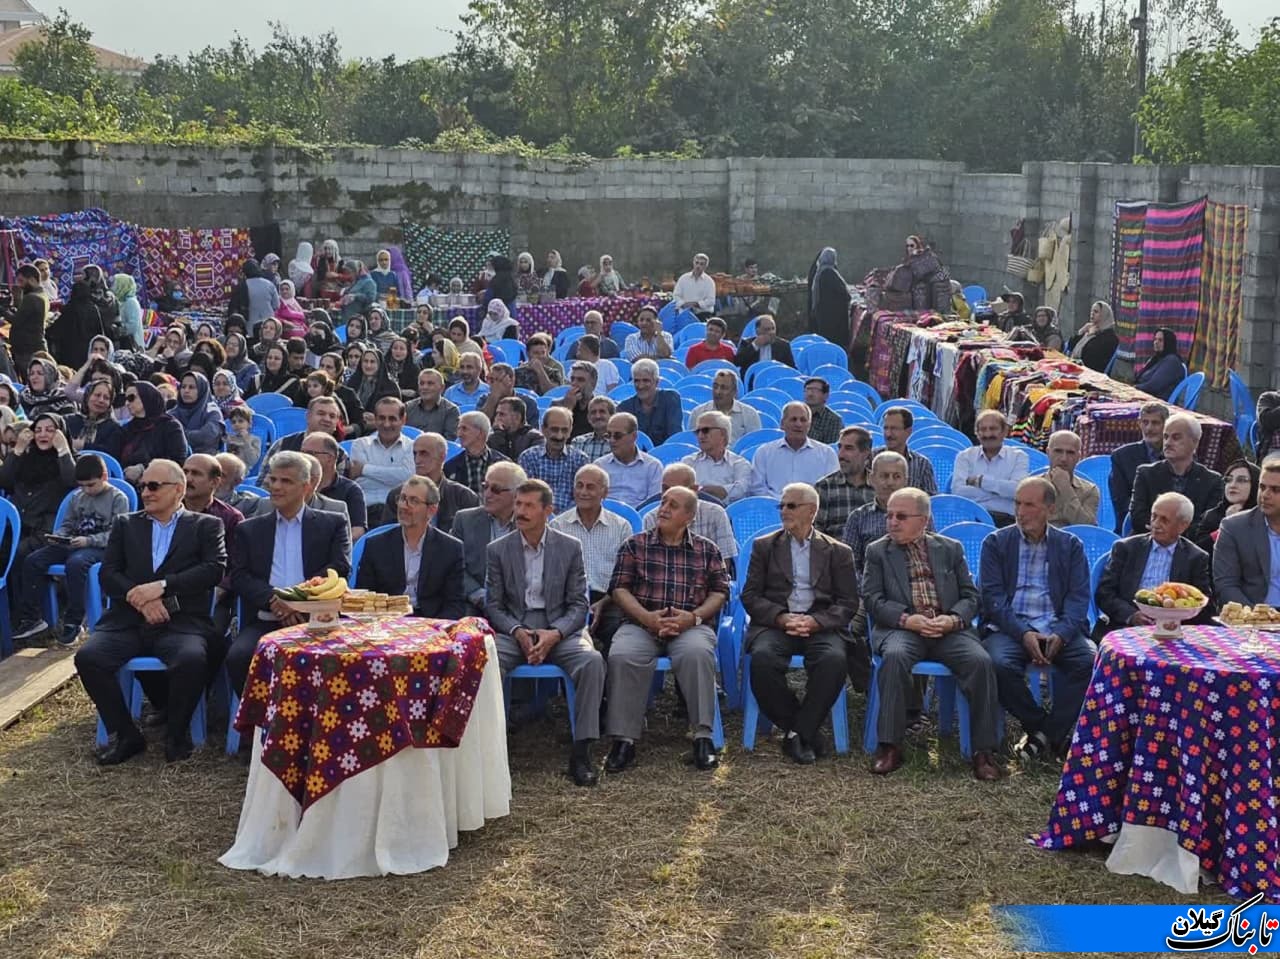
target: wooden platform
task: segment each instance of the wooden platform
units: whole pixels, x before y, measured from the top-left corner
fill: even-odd
[[[59,647],[47,649],[24,648],[0,662],[0,729],[8,727],[19,719],[25,712],[51,695],[75,677],[74,650]]]

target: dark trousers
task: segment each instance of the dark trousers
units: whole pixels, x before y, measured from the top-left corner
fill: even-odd
[[[605,605],[603,614],[597,619],[593,618],[590,624],[590,635],[597,649],[607,658],[613,636],[623,621],[622,613],[615,603],[610,602]],[[594,605],[609,594],[605,593],[589,590],[589,602]]]
[[[848,663],[845,637],[833,631],[824,631],[805,638],[790,636],[777,628],[770,628],[757,635],[750,644],[752,689],[763,713],[773,724],[784,730],[795,732],[807,742],[812,743],[844,686]],[[807,678],[804,700],[799,702],[787,680],[790,660],[793,655],[804,655]]]
[[[132,629],[96,629],[75,656],[76,667],[86,691],[95,704],[108,732],[134,738],[141,735],[134,723],[117,678],[118,671],[129,659],[139,656],[154,656],[163,661],[166,667],[168,711],[167,732],[171,741],[180,741],[186,736],[191,717],[205,690],[206,658],[206,638],[201,634],[172,631],[163,626]]]
[[[1053,746],[1057,746],[1071,736],[1092,676],[1097,649],[1093,642],[1082,635],[1067,640],[1052,662],[1054,695],[1049,713],[1033,700],[1026,673],[1031,658],[1021,642],[1005,634],[995,633],[986,637],[984,645],[994,664],[1000,705],[1014,715],[1027,733],[1043,732]]]
[[[67,604],[65,617],[66,623],[78,625],[83,621],[85,613],[84,604],[89,570],[92,565],[100,561],[105,551],[100,548],[89,547],[75,550],[59,545],[46,545],[28,554],[23,562],[22,592],[19,622],[38,618],[41,593],[46,586],[49,567],[65,563]]]
[[[276,621],[263,621],[254,619],[245,624],[241,624],[241,629],[231,643],[225,654],[225,663],[228,673],[231,688],[235,695],[240,696],[244,688],[254,652],[261,637],[267,633],[282,627]]]

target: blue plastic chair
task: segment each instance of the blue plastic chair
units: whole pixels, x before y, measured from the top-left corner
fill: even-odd
[[[1077,524],[1062,527],[1063,531],[1073,534],[1082,542],[1087,563],[1091,570],[1099,558],[1109,555],[1112,545],[1121,538],[1111,529],[1100,526]]]
[[[791,339],[791,343],[793,354],[799,355],[797,351],[802,351],[812,345],[819,344],[829,344],[832,342],[824,336],[814,333],[805,333],[796,336]]]
[[[955,458],[958,452],[953,445],[943,442],[927,441],[921,444],[911,443],[912,451],[925,457],[930,461],[937,486],[938,491],[949,491],[955,463]]]
[[[254,412],[255,417],[264,416],[274,411],[292,407],[292,401],[281,393],[260,393],[250,397],[245,402]]]
[[[1050,465],[1049,457],[1042,451],[1029,447],[1022,447],[1028,458],[1028,470],[1029,474],[1037,474],[1047,470]]]
[[[575,713],[576,691],[573,681],[563,669],[551,663],[533,665],[525,663],[517,666],[503,677],[504,707],[509,717],[511,697],[511,685],[513,680],[533,680],[540,690],[544,681],[552,681],[562,686],[566,701],[572,738],[576,740],[576,728]],[[542,705],[542,700],[539,695],[537,704]]]
[[[638,451],[649,453],[654,449],[655,445],[650,437],[643,430],[637,430],[636,436],[637,438],[636,443]]]
[[[757,397],[767,400],[776,406],[780,412],[786,405],[795,399],[788,393],[779,388],[769,387],[764,387],[756,389],[750,396]]]
[[[1240,376],[1233,370],[1229,370],[1229,379],[1230,393],[1233,410],[1233,423],[1236,434],[1242,443],[1246,442],[1251,434],[1251,430],[1256,414],[1256,408],[1249,389]]]
[[[352,547],[352,553],[351,574],[349,578],[349,584],[354,585],[356,581],[362,556],[368,541],[373,537],[385,534],[400,527],[397,523],[385,524],[368,531],[355,542]]]
[[[658,311],[658,318],[664,324],[671,318],[673,318],[679,310],[679,304],[673,299],[664,304]]]
[[[820,367],[826,365],[832,365],[844,371],[848,370],[849,356],[843,348],[833,343],[816,343],[804,349],[797,361],[797,365],[802,372],[812,374]]]
[[[264,498],[269,498],[270,494],[267,490],[259,486],[249,483],[242,483],[236,486],[236,491],[243,494],[249,494]]]
[[[636,508],[617,500],[606,498],[602,504],[603,508],[613,512],[629,521],[635,534],[643,531],[643,523],[641,515]]]
[[[959,522],[973,522],[982,523],[994,528],[995,524],[987,510],[975,502],[953,494],[939,494],[931,498],[931,507],[932,519],[935,529],[942,529]]]
[[[290,406],[272,411],[266,417],[274,424],[277,437],[283,437],[295,433],[305,431],[307,422],[307,410]],[[255,424],[258,417],[255,416]]]
[[[650,704],[661,689],[667,673],[672,670],[670,657],[657,657],[654,678],[650,696]],[[718,696],[713,696],[714,714],[711,739],[714,747],[718,750],[723,749],[725,741]]]
[[[776,429],[781,420],[781,406],[775,401],[765,397],[748,395],[741,398],[739,402],[751,407],[761,414],[762,428],[764,428],[764,419],[766,415],[775,425],[767,428]]]
[[[130,511],[137,511],[139,507],[139,502],[138,493],[135,487],[122,478],[112,477],[108,477],[108,483],[123,493],[129,506]]]
[[[691,371],[696,374],[709,374],[713,375],[720,370],[728,370],[738,375],[737,367],[729,361],[722,359],[707,359],[699,362]]]
[[[1195,412],[1205,379],[1205,373],[1197,372],[1189,375],[1177,386],[1171,394],[1168,401],[1170,405],[1180,406],[1189,411]]]
[[[962,289],[961,294],[969,306],[971,310],[976,310],[977,304],[989,301],[987,289],[980,285],[969,285]]]
[[[497,362],[506,362],[514,367],[527,360],[527,347],[522,341],[510,339],[500,339],[487,342],[487,346]]]
[[[762,388],[769,387],[781,381],[790,380],[804,381],[794,368],[783,365],[776,365],[760,370],[756,375],[752,384],[752,390],[756,391]]]
[[[693,400],[695,406],[713,400],[713,393],[711,387],[707,385],[697,384],[678,386],[676,391],[680,393],[682,400]]]
[[[744,340],[753,338],[755,336],[757,323],[757,318],[751,317],[744,326],[740,338]]]
[[[733,451],[744,456],[748,455],[742,450],[753,449],[762,443],[782,439],[785,435],[781,429],[761,429],[746,434],[738,439],[732,446]]]
[[[1100,618],[1100,611],[1097,606],[1096,598],[1100,582],[1110,558],[1110,550],[1106,554],[1099,556],[1091,565],[1091,571],[1090,608],[1089,613],[1091,628],[1096,628]]]
[[[961,543],[971,575],[976,583],[981,565],[981,547],[984,540],[995,531],[993,526],[988,523],[965,521],[941,527],[934,523],[940,535],[954,539]]]
[[[771,723],[761,716],[758,702],[752,689],[750,678],[751,657],[748,653],[742,661],[743,732],[743,748],[748,751],[753,751],[758,730],[762,725],[766,734],[771,727]],[[836,753],[843,755],[849,753],[849,723],[846,686],[842,686],[830,713]],[[803,655],[794,655],[788,664],[791,670],[804,670],[804,659]]]
[[[262,467],[267,453],[276,440],[277,432],[274,422],[265,415],[260,416],[256,415],[250,426],[250,433],[258,437],[261,442],[261,452],[258,460],[246,472],[246,476],[253,477],[257,475]]]
[[[629,322],[621,321],[614,321],[608,329],[607,334],[613,340],[621,347],[624,343],[626,338],[631,335],[639,332],[639,327]]]
[[[634,385],[630,382],[621,382],[606,394],[617,403],[621,402],[636,395],[636,391]]]
[[[855,379],[843,384],[839,389],[844,392],[848,392],[864,397],[872,409],[873,413],[884,400],[871,384]]]
[[[665,466],[678,462],[686,456],[698,453],[698,446],[681,443],[673,443],[669,440],[655,448],[649,453]]]
[[[696,344],[699,340],[704,340],[707,326],[705,322],[698,321],[687,324],[673,334],[673,344],[677,347]]]
[[[1121,528],[1121,537],[1124,538],[1133,534],[1133,522],[1131,513],[1127,513],[1124,518]]]
[[[754,388],[756,377],[763,371],[767,369],[780,368],[790,371],[791,375],[795,375],[795,370],[776,360],[760,360],[748,367],[743,377],[744,384],[748,391]]]
[[[673,383],[678,382],[688,376],[690,371],[686,365],[681,361],[669,358],[665,359],[658,359],[655,361],[659,367],[660,377],[670,378]]]
[[[852,373],[845,369],[830,364],[826,364],[816,368],[810,375],[820,377],[826,381],[833,393],[843,385],[854,380]]]
[[[696,449],[698,440],[697,435],[693,430],[686,430],[671,435],[667,439],[664,445],[675,444],[682,444],[692,446]]]
[[[4,560],[3,573],[0,577],[0,659],[13,654],[13,635],[8,587],[8,578],[14,562],[20,538],[21,519],[16,508],[10,500],[0,498],[0,539],[8,531],[10,543],[8,553]]]
[[[141,685],[137,680],[137,674],[141,672],[165,672],[167,668],[161,659],[144,656],[131,658],[122,666],[117,675],[123,696],[132,716],[136,719],[141,715],[143,692]],[[203,746],[206,740],[206,696],[200,695],[190,721],[189,729],[193,745],[197,747]],[[103,747],[108,743],[109,734],[100,716],[97,723],[96,744]]]
[[[954,676],[946,666],[932,661],[920,661],[912,670],[912,675],[932,677],[938,694],[938,732],[944,736],[950,735],[953,719],[958,717],[960,750],[962,757],[969,759],[972,755],[970,712],[969,703],[955,681]],[[864,731],[864,750],[868,753],[874,753],[879,744],[877,726],[880,703],[878,685],[878,672],[881,665],[881,656],[872,656],[872,672],[867,698]]]
[[[883,422],[883,418],[890,409],[897,408],[907,408],[912,414],[913,424],[917,424],[923,421],[940,421],[935,413],[923,404],[914,400],[896,399],[881,402],[874,410],[875,417],[877,422]]]
[[[577,325],[568,327],[557,334],[555,338],[554,345],[556,350],[569,347],[574,342],[584,336],[586,332],[584,325]]]
[[[124,479],[123,469],[118,460],[109,454],[96,450],[86,450],[78,454],[77,458],[88,455],[95,455],[102,460],[107,469],[107,474],[109,478],[115,478]]]
[[[740,552],[749,556],[749,548],[762,529],[779,524],[778,501],[770,497],[762,496],[748,496],[727,505],[726,509]]]
[[[1103,528],[1114,531],[1117,525],[1114,507],[1111,498],[1109,483],[1111,468],[1111,459],[1109,455],[1094,455],[1080,459],[1075,468],[1075,474],[1092,482],[1098,487],[1100,495],[1097,522]]]
[[[1119,349],[1117,348],[1104,368],[1104,375],[1110,376],[1115,365],[1119,357]]]
[[[664,330],[674,335],[682,330],[689,325],[698,322],[697,314],[691,310],[685,309],[676,312],[674,316],[668,321],[664,320],[662,324]]]

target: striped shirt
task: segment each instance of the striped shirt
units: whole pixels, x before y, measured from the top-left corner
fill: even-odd
[[[602,509],[596,523],[589,528],[582,522],[575,506],[551,519],[551,527],[577,539],[582,547],[586,579],[591,592],[603,593],[608,589],[616,558],[623,545],[634,533],[630,522],[612,511]]]
[[[1162,546],[1152,540],[1150,550],[1139,585],[1139,589],[1151,589],[1170,580],[1172,564],[1177,541],[1168,546]]]
[[[838,538],[842,535],[849,517],[854,510],[874,500],[874,491],[868,482],[856,486],[850,483],[842,471],[837,470],[821,478],[815,485],[819,498],[819,506],[815,521],[817,528],[827,535]]]
[[[931,496],[937,494],[938,490],[932,466],[928,459],[908,449],[905,455],[908,462],[908,485],[922,490]],[[876,455],[887,450],[883,445],[875,448],[869,461],[869,468]]]

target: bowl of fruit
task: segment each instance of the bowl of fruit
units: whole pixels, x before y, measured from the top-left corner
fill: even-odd
[[[1181,635],[1181,623],[1199,616],[1206,606],[1209,599],[1199,589],[1189,584],[1166,582],[1152,589],[1139,590],[1135,595],[1134,602],[1138,610],[1155,623],[1155,638],[1173,638]]]
[[[295,586],[274,589],[274,594],[288,609],[308,616],[307,630],[318,631],[335,628],[339,623],[343,596],[348,592],[348,584],[345,578],[339,576],[335,570],[329,568],[324,577],[317,576]]]

